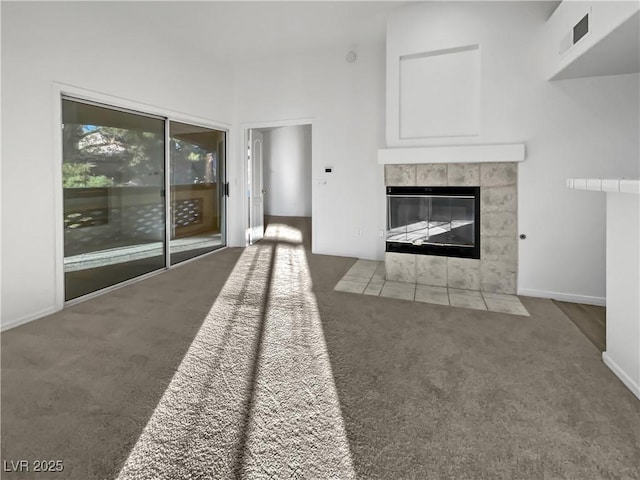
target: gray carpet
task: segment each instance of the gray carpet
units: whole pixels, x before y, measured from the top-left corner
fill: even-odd
[[[640,403],[601,362],[599,352],[551,301],[521,297],[532,317],[522,317],[338,292],[331,290],[355,259],[305,254],[288,229],[247,250],[229,249],[2,334],[2,460],[62,459],[66,470],[59,474],[39,474],[33,478],[102,479],[107,478],[273,478],[450,479],[640,479]],[[273,218],[270,223],[286,222],[304,232],[304,247],[309,248],[309,220]],[[5,473],[2,478],[32,478],[24,474]]]
[[[245,250],[217,299],[118,477],[122,480],[133,479],[265,478],[355,478],[316,304],[311,291],[311,281],[300,231],[282,225],[270,224],[263,241]]]

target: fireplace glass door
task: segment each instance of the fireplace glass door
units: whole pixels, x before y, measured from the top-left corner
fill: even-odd
[[[475,250],[479,242],[478,227],[479,207],[476,186],[460,191],[462,187],[454,188],[452,192],[450,187],[416,187],[412,188],[390,187],[395,189],[387,194],[387,245],[393,245],[386,251],[395,251],[411,253],[420,253],[453,256],[463,256],[473,258],[477,255],[473,252],[464,253],[464,249]],[[456,255],[454,251],[462,251],[462,255]]]

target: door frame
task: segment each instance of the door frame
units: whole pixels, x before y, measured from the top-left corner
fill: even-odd
[[[62,128],[62,98],[66,96],[80,100],[101,104],[105,106],[150,116],[162,117],[165,122],[165,133],[167,133],[171,121],[185,123],[226,132],[224,183],[228,182],[230,144],[232,140],[231,131],[231,124],[207,118],[191,115],[128,99],[53,81],[52,97],[53,107],[53,149],[54,213],[55,217],[54,224],[55,277],[55,304],[54,311],[62,310],[66,305],[71,305],[160,273],[188,262],[184,261],[172,266],[165,260],[165,267],[158,270],[65,302],[64,288],[65,284],[64,271],[64,231],[62,219],[64,210],[62,169],[63,159]],[[165,207],[169,206],[170,198],[168,186],[170,169],[169,146],[168,141],[165,147]],[[165,259],[169,259],[169,221],[168,208],[165,210]],[[228,216],[229,202],[225,200],[224,213],[223,211],[226,247],[229,243],[229,228]],[[216,248],[213,253],[221,250]]]
[[[249,130],[255,129],[294,126],[310,125],[312,130],[311,135],[311,172],[312,178],[311,185],[312,213],[311,219],[312,229],[311,248],[313,253],[316,242],[316,208],[314,198],[314,178],[316,151],[316,143],[314,139],[313,129],[314,125],[314,118],[298,118],[296,119],[267,121],[257,122],[245,122],[240,124],[240,135],[238,135],[238,159],[241,166],[241,170],[242,186],[245,191],[242,195],[242,199],[240,203],[241,213],[243,220],[240,224],[242,229],[243,246],[248,246],[249,232],[251,227],[249,219],[250,213],[250,200],[252,197],[252,192],[249,187],[248,166],[249,161],[247,147],[247,142]]]
[[[264,220],[264,137],[263,132],[258,129],[247,129],[247,158],[248,208],[248,218],[249,226],[247,230],[247,244],[252,246],[255,242],[264,238],[264,231],[265,229]],[[255,235],[256,226],[253,220],[257,220],[257,214],[254,210],[256,203],[256,198],[259,193],[261,206],[262,218],[260,223],[262,231],[259,235]],[[256,174],[251,167],[256,167],[255,158],[257,153],[256,146],[258,142],[260,143],[259,162],[259,172],[260,185],[255,185]],[[256,138],[256,134],[259,134],[260,138]],[[261,191],[257,192],[258,188]]]

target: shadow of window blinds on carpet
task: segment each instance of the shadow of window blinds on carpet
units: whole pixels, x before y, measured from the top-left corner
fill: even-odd
[[[286,225],[273,224],[268,227],[263,241],[245,250],[210,311],[118,476],[118,480],[197,478],[297,478],[356,479],[337,394],[302,241],[301,232]]]

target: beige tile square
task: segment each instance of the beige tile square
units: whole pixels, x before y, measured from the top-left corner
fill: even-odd
[[[489,311],[525,316],[529,316],[529,313],[516,296],[507,296],[512,298],[507,299],[489,296],[485,294],[484,297],[485,302]]]
[[[410,165],[400,164],[398,165],[385,165],[385,186],[416,186],[416,165]]]
[[[455,258],[447,257],[447,286],[454,288],[472,290],[480,290],[480,260],[475,259]]]
[[[516,295],[517,289],[517,263],[513,262],[499,261],[483,260],[480,267],[481,275],[481,291],[486,292],[508,294]]]
[[[496,236],[513,238],[517,236],[517,215],[513,212],[487,212],[485,213],[481,213],[481,232],[482,238]]]
[[[482,294],[480,291],[476,290],[459,289],[453,288],[448,288],[448,291],[449,295],[462,296],[464,296],[472,298],[482,298]]]
[[[355,275],[351,275],[350,276],[348,272],[339,280],[346,280],[350,282],[363,283],[368,283],[370,278],[361,276]]]
[[[338,282],[334,288],[334,290],[339,291],[359,294],[363,293],[368,284],[368,281],[363,281],[345,280],[343,279]]]
[[[361,278],[367,280],[371,279],[376,270],[378,266],[378,262],[376,261],[367,260],[359,259],[349,270],[346,274],[346,276],[355,277]]]
[[[449,298],[447,288],[443,287],[439,287],[423,285],[416,285],[415,297],[415,301],[443,305],[449,305]]]
[[[466,308],[480,310],[487,310],[487,307],[482,297],[479,292],[469,291],[464,291],[464,293],[460,293],[461,291],[457,289],[449,289],[449,295],[450,305],[456,307]]]
[[[447,261],[446,257],[433,256],[429,255],[416,255],[416,283],[424,285],[439,286],[443,287],[447,286]]]
[[[476,186],[480,185],[480,164],[476,163],[461,163],[457,164],[453,163],[447,165],[448,169],[447,173],[448,185],[453,186]]]
[[[416,183],[419,186],[447,186],[447,164],[417,164]]]
[[[481,240],[481,262],[486,261],[502,261],[514,264],[517,264],[518,258],[518,240],[516,235],[509,237],[501,236],[483,237]]]
[[[407,300],[414,300],[415,294],[416,285],[412,283],[406,283],[390,281],[386,281],[380,293],[380,296],[384,297],[400,299]]]
[[[412,283],[416,283],[416,255],[392,252],[385,252],[385,262],[386,280],[398,282]]]
[[[490,163],[480,163],[480,187],[489,187],[511,185],[517,185],[517,162],[492,162]]]
[[[515,295],[498,293],[488,292],[481,292],[482,296],[486,299],[490,299],[504,301],[508,301],[520,303],[519,297]]]
[[[516,213],[518,208],[517,197],[517,185],[508,185],[510,186],[488,187],[481,187],[481,214],[489,212],[511,212]]]
[[[372,279],[369,283],[365,289],[363,293],[366,295],[371,295],[376,296],[380,295],[380,293],[385,282],[382,280]]]
[[[386,275],[385,266],[384,262],[378,262],[378,266],[376,270],[373,275],[372,279],[382,280],[383,282],[386,278]]]

